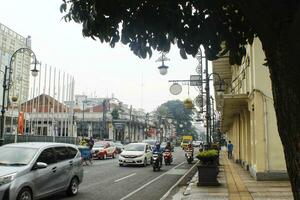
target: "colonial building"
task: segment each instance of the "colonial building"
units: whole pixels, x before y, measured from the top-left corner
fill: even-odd
[[[247,45],[247,55],[243,61],[241,66],[230,66],[227,58],[223,58],[213,61],[213,72],[218,73],[225,81],[227,86],[227,90],[223,96],[217,98],[217,109],[222,113],[221,124],[221,131],[227,135],[227,139],[232,141],[234,146],[233,155],[235,161],[240,163],[245,169],[250,171],[251,175],[258,180],[274,180],[287,178],[286,168],[282,145],[278,134],[276,117],[274,108],[270,77],[268,67],[264,66],[265,58],[261,43],[258,39],[255,39],[252,45]]]

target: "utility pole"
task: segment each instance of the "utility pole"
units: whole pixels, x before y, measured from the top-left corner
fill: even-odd
[[[132,116],[132,105],[130,106],[129,115],[129,122],[128,126],[129,124],[128,128],[129,142],[131,142],[132,133],[131,132],[131,128],[132,122],[131,124]]]
[[[3,88],[2,105],[1,114],[0,131],[1,131],[0,134],[0,145],[1,147],[4,143],[4,122],[5,106],[5,102],[7,86],[7,80],[6,75],[7,77],[8,66],[5,66],[5,69],[3,81]]]
[[[101,141],[104,137],[106,130],[106,99],[104,99],[102,103],[102,108],[103,110],[102,114],[103,112],[102,123],[103,127],[102,125],[103,130],[101,135],[100,136]]]
[[[211,116],[210,99],[210,91],[209,78],[208,65],[208,61],[206,57],[205,59],[205,68],[206,84],[206,88],[205,86],[206,94],[206,135],[207,133],[206,138],[208,146],[210,146],[210,120]]]

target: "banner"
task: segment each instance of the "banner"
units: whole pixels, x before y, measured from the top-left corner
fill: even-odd
[[[24,133],[24,112],[19,112],[18,121],[18,133],[23,135]]]

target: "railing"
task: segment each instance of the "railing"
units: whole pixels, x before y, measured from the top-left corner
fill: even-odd
[[[56,136],[55,138],[52,136],[47,136],[29,135],[18,135],[17,137],[17,141],[18,143],[23,142],[50,142],[65,143],[76,144],[76,146],[79,142],[79,140],[75,137]],[[9,134],[5,134],[4,137],[4,144],[14,143],[15,139],[15,135]]]

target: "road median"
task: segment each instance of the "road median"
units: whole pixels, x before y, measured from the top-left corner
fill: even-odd
[[[197,161],[177,182],[159,199],[162,200],[170,199],[168,198],[173,192],[174,191],[181,186],[183,186],[187,185],[187,184],[192,178],[195,174],[197,171],[197,165],[199,161]]]

